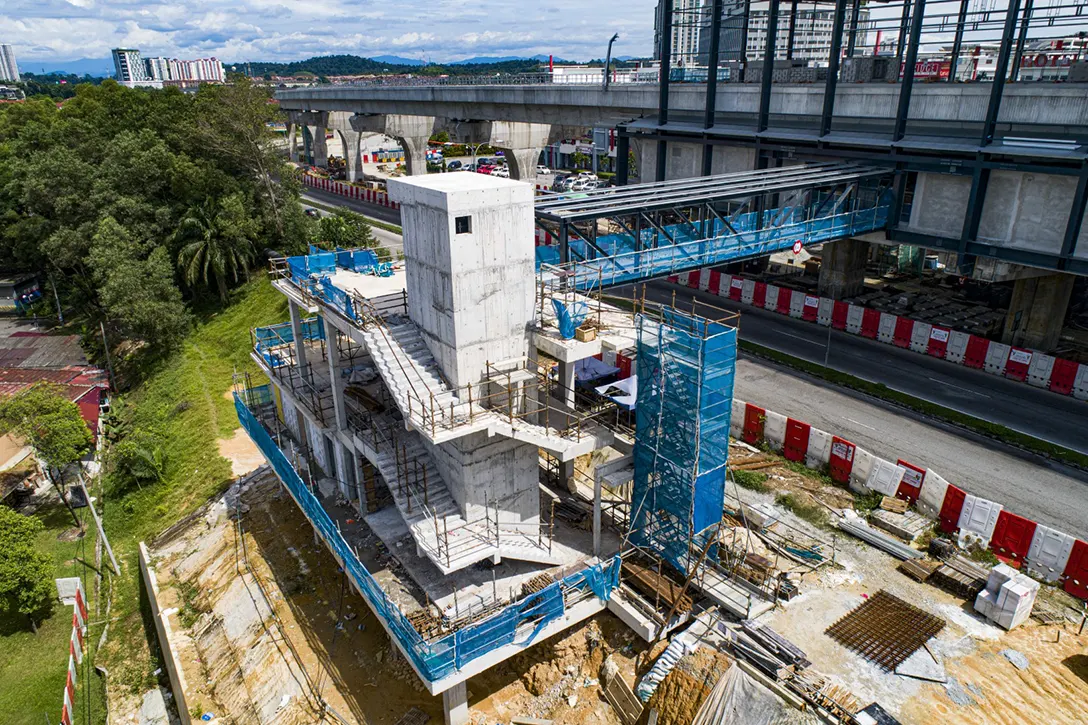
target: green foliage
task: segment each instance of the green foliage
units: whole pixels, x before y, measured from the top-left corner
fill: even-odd
[[[745,489],[761,493],[765,493],[771,490],[766,483],[768,478],[767,474],[757,471],[734,470],[731,473],[737,485]]]
[[[363,216],[350,210],[338,206],[332,214],[321,218],[316,234],[320,246],[330,249],[341,247],[346,249],[357,248],[374,248],[377,243],[371,231],[371,227]]]
[[[879,508],[884,496],[880,492],[874,491],[870,491],[864,494],[860,493],[854,493],[854,509],[860,513],[867,513]]]
[[[284,161],[269,123],[280,119],[278,108],[269,102],[269,91],[242,79],[229,86],[203,86],[193,95],[174,90],[129,89],[107,80],[98,85],[78,85],[62,110],[49,98],[32,98],[24,103],[0,105],[0,269],[36,271],[55,282],[66,322],[84,333],[86,348],[101,361],[100,322],[118,359],[133,363],[133,371],[145,372],[179,346],[190,325],[187,305],[205,314],[212,307],[225,304],[231,287],[241,284],[267,248],[286,255],[304,249],[312,229],[298,202],[300,183]]]
[[[571,155],[571,164],[577,169],[583,169],[588,167],[590,162],[590,157],[586,154],[582,152],[576,152]]]
[[[80,76],[73,74],[65,74],[55,73],[43,75],[23,72],[21,83],[14,84],[18,87],[22,88],[27,97],[45,97],[55,100],[62,100],[75,96],[79,84],[99,85],[104,79],[88,75]]]
[[[25,616],[35,623],[47,617],[52,609],[54,589],[53,576],[53,563],[50,556],[37,550],[36,539],[44,527],[39,519],[23,515],[0,505],[0,612],[8,615],[17,613]]]
[[[81,415],[78,406],[64,397],[61,387],[46,383],[38,383],[12,396],[0,401],[0,433],[13,433],[22,438],[33,448],[38,459],[49,466],[60,468],[79,459],[89,450],[92,442],[92,435]]]
[[[778,494],[775,499],[775,503],[790,511],[803,520],[818,526],[826,526],[828,522],[828,512],[817,503],[804,501],[800,496],[791,493]]]
[[[969,558],[973,561],[990,566],[996,566],[1001,563],[997,556],[988,548],[976,541],[971,541],[966,550]]]
[[[441,131],[431,136],[429,140],[436,143],[447,143],[451,140],[448,131]]]

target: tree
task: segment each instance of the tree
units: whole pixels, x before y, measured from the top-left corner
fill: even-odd
[[[39,461],[50,467],[62,468],[78,460],[91,449],[92,435],[77,406],[63,395],[63,387],[48,383],[38,383],[8,398],[0,400],[0,434],[14,433],[30,445]]]
[[[207,199],[200,205],[189,210],[179,223],[174,238],[181,240],[193,240],[181,247],[178,256],[178,265],[185,280],[191,286],[201,282],[209,286],[214,278],[220,301],[227,302],[227,278],[237,282],[241,273],[246,273],[256,254],[254,240],[259,230],[259,224],[249,217],[241,195],[237,193],[220,200],[217,205],[213,199]]]
[[[370,248],[375,247],[377,243],[372,233],[371,228],[363,216],[339,206],[334,213],[321,219],[317,231],[318,241],[334,247],[339,247],[347,249],[358,248]]]
[[[166,248],[155,247],[144,257],[142,245],[112,217],[106,217],[99,224],[90,249],[89,262],[98,286],[98,294],[111,326],[128,339],[141,341],[156,352],[165,352],[177,348],[188,329],[189,316],[182,301],[180,292],[174,283],[174,271]]]
[[[53,563],[48,555],[36,549],[37,538],[44,529],[42,522],[36,518],[25,516],[0,505],[0,612],[6,615],[20,614],[28,618],[33,629],[50,614],[54,600]]]

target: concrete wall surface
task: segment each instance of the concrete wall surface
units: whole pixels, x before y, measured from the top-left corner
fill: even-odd
[[[490,515],[494,518],[496,505],[500,523],[539,522],[539,470],[538,449],[534,445],[500,437],[489,437],[486,432],[479,432],[450,442],[428,447],[452,495],[459,504],[466,520],[473,521],[485,517],[485,506],[490,507]]]
[[[456,387],[479,383],[488,364],[524,357],[528,350],[528,329],[533,317],[535,264],[533,205],[534,189],[528,184],[479,174],[446,174],[390,180],[389,197],[401,205],[410,318],[422,329],[425,340],[450,383]],[[456,234],[456,219],[468,216],[471,229],[468,233]]]
[[[158,600],[158,585],[155,573],[150,564],[150,554],[144,542],[139,542],[139,563],[141,574],[151,607],[151,611],[160,647],[163,651],[165,664],[178,715],[183,725],[190,725],[192,721],[186,698],[186,684],[182,667],[176,656],[172,640],[172,630],[169,619],[175,610],[161,610]]]

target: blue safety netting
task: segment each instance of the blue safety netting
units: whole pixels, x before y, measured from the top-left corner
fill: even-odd
[[[287,262],[292,278],[302,280],[312,275],[328,274],[334,272],[336,267],[336,258],[335,253],[318,251],[309,255],[288,257]],[[311,244],[311,249],[315,249]]]
[[[606,602],[618,584],[621,561],[619,556],[577,572],[507,607],[488,618],[435,641],[424,640],[361,562],[319,501],[247,406],[245,400],[260,402],[265,391],[235,393],[235,406],[240,423],[268,461],[300,508],[335,555],[352,581],[375,613],[390,630],[421,675],[432,682],[442,679],[474,659],[502,646],[514,643],[525,647],[531,644],[545,626],[563,615],[569,602],[579,593],[592,593]]]
[[[346,317],[354,321],[358,321],[354,302],[345,292],[332,283],[331,279],[327,276],[319,276],[315,291],[317,296]]]
[[[279,353],[277,349],[294,341],[293,325],[289,322],[264,327],[254,328],[253,332],[256,351],[272,369],[288,364],[288,359]],[[301,321],[302,334],[304,339],[309,340],[325,339],[324,323],[322,317],[313,317]]]
[[[638,316],[636,436],[632,504],[631,542],[657,552],[676,567],[685,571],[690,546],[701,552],[703,538],[721,519],[724,501],[725,482],[736,353],[736,329],[667,307],[660,321],[642,315]]]
[[[554,310],[557,316],[557,323],[561,336],[565,339],[574,339],[576,329],[585,321],[589,311],[588,305],[583,301],[577,301],[569,306],[560,301],[553,298],[552,302]]]
[[[550,246],[542,245],[536,247],[536,267],[538,271],[543,264],[552,265],[559,265],[561,258],[559,246]]]
[[[636,244],[635,236],[629,233],[602,235],[591,242],[572,236],[569,241],[570,259],[577,262],[574,284],[579,290],[607,286],[756,257],[790,249],[797,240],[806,245],[874,231],[886,227],[891,200],[891,191],[869,188],[860,190],[852,210],[825,214],[823,210],[830,206],[827,194],[814,194],[810,203],[764,210],[761,223],[758,212],[739,214],[726,218],[667,225],[640,230],[641,244]],[[538,246],[538,267],[541,259]]]

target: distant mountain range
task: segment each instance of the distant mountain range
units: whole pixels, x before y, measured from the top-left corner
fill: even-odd
[[[549,59],[548,55],[538,54],[533,56],[478,56],[455,61],[439,63],[393,55],[384,55],[367,58],[349,55],[321,57],[287,63],[259,62],[250,63],[255,74],[267,72],[288,73],[307,71],[317,74],[329,74],[342,66],[344,74],[381,72],[387,70],[395,72],[406,71],[428,65],[457,66],[506,64],[517,65],[533,62],[546,63]],[[71,61],[56,62],[23,61],[20,65],[21,71],[39,74],[56,73],[108,77],[114,74],[112,58],[101,59],[85,58]],[[226,66],[238,66],[240,71],[246,62],[225,63]],[[630,56],[619,56],[614,60],[621,61],[635,60]],[[554,57],[554,63],[567,63],[576,62]],[[329,63],[334,59],[339,62]]]
[[[19,65],[21,71],[25,73],[44,74],[57,73],[66,75],[71,74],[80,76],[87,75],[94,77],[106,77],[114,75],[114,69],[112,58],[102,59],[95,59],[85,58],[76,60],[61,62],[44,62],[32,60],[20,60]]]

